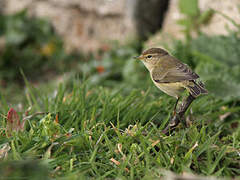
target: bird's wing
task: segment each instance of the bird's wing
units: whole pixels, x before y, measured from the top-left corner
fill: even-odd
[[[164,67],[165,66],[160,66],[152,70],[152,77],[155,82],[162,83],[172,83],[179,82],[187,80],[194,80],[199,78],[199,76],[194,72],[185,64],[181,63],[179,60],[175,59],[172,57],[173,58],[169,61],[168,62],[168,68]],[[173,60],[175,61],[173,64]]]

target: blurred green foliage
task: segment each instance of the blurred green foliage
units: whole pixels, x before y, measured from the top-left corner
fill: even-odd
[[[54,31],[50,23],[43,19],[32,17],[27,16],[27,11],[22,11],[12,15],[0,15],[0,37],[2,41],[2,45],[0,51],[0,80],[5,82],[3,84],[13,80],[18,80],[22,79],[19,70],[22,69],[27,76],[32,79],[41,78],[46,74],[56,73],[64,70],[67,62],[69,63],[69,58],[66,54],[63,47],[63,43],[61,39]]]
[[[129,88],[135,86],[141,86],[144,82],[140,80],[147,79],[145,68],[142,64],[133,58],[140,53],[141,45],[135,42],[131,42],[123,47],[117,43],[113,43],[109,50],[104,52],[100,52],[97,58],[93,56],[91,57],[84,63],[79,64],[79,68],[80,75],[84,76],[85,78],[89,78],[89,83],[97,85],[102,85],[112,87],[114,87],[120,83],[118,82],[129,83]]]
[[[185,16],[177,21],[177,23],[183,27],[183,32],[188,43],[192,38],[192,32],[196,32],[196,33],[200,34],[200,27],[203,25],[207,24],[210,20],[214,13],[214,11],[213,9],[209,9],[203,12],[200,11],[198,4],[198,0],[179,0],[179,2],[178,3],[180,12]]]
[[[47,180],[49,175],[49,172],[45,164],[41,162],[39,162],[35,160],[26,160],[24,161],[9,161],[11,162],[5,161],[1,163],[0,162],[0,167],[1,179],[26,179],[41,180],[45,179]]]
[[[202,35],[192,40],[191,44],[185,44],[180,41],[177,42],[174,49],[173,54],[183,61],[192,66],[195,70],[206,83],[207,90],[216,97],[222,99],[231,99],[240,98],[240,66],[239,62],[240,52],[240,39],[238,35],[234,33],[232,33],[227,36],[220,35],[216,36],[210,36],[202,34]]]

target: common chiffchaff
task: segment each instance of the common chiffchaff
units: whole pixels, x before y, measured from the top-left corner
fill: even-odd
[[[176,98],[177,100],[175,107],[176,108],[177,103],[180,96],[182,92],[185,88],[194,98],[202,94],[207,94],[207,90],[205,89],[204,84],[200,81],[195,81],[200,77],[196,73],[191,70],[188,66],[169,54],[166,50],[159,48],[150,48],[142,53],[141,55],[136,58],[142,61],[150,73],[151,78],[155,85],[161,90],[167,94]]]

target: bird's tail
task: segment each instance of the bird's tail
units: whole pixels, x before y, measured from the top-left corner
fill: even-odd
[[[201,94],[208,94],[208,91],[206,89],[204,84],[200,81],[196,82],[197,81],[192,81],[193,83],[194,84],[190,86],[190,84],[188,87],[191,95],[195,97],[199,96]]]

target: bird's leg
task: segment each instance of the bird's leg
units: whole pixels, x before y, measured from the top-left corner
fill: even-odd
[[[180,110],[176,113],[182,118],[190,105],[196,98],[190,94],[189,95],[185,101],[183,103],[181,107],[180,105]]]
[[[176,109],[178,104],[179,98],[180,97],[178,97],[176,102],[174,106],[173,115],[174,117],[176,114]]]
[[[180,98],[178,97],[174,106],[172,117],[169,124],[168,125],[163,131],[165,133],[167,133],[169,129],[169,128],[177,126],[177,124],[179,124],[178,120],[179,122],[179,119],[177,117],[177,106]]]
[[[180,107],[179,111],[175,113],[175,115],[171,118],[170,122],[166,128],[162,131],[162,133],[167,134],[168,134],[170,130],[172,130],[179,124],[188,108],[190,105],[195,99],[195,97],[193,97],[190,93],[189,95],[185,101],[184,101]]]
[[[175,129],[176,126],[180,123],[180,119],[181,119],[178,114],[177,112],[175,115],[171,117],[170,121],[166,128],[163,130],[162,131],[163,134],[169,135],[170,131],[171,130]]]

